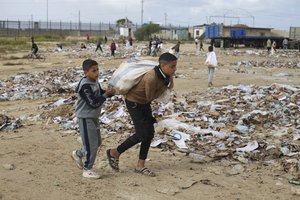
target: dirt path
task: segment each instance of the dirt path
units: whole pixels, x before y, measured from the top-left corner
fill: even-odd
[[[105,149],[116,146],[123,136],[118,134],[108,135],[102,135],[104,141],[97,158],[95,167],[102,175],[101,180],[91,180],[81,177],[82,172],[78,169],[71,158],[71,151],[79,147],[78,136],[75,132],[63,130],[55,124],[48,124],[38,121],[29,121],[23,127],[14,131],[0,132],[0,199],[6,200],[49,199],[108,199],[136,200],[143,199],[147,200],[164,199],[176,200],[189,199],[238,199],[242,200],[259,199],[284,199],[294,200],[299,199],[300,188],[287,183],[292,175],[276,168],[260,165],[255,162],[243,165],[244,172],[237,175],[228,175],[228,173],[236,163],[225,159],[204,164],[198,163],[192,163],[189,157],[178,151],[164,151],[158,148],[151,148],[147,166],[157,172],[158,176],[151,178],[134,173],[133,169],[137,160],[138,147],[130,149],[121,158],[120,163],[121,171],[117,173],[111,170],[106,160]],[[223,51],[217,50],[219,61],[222,65],[216,73],[215,80],[215,87],[219,88],[228,85],[248,84],[269,85],[275,82],[285,84],[300,85],[300,71],[295,69],[277,68],[245,68],[243,72],[237,72],[237,67],[231,63],[244,60],[269,59],[264,57],[226,55]],[[36,62],[32,63],[21,59],[10,59],[10,55],[1,56],[0,63],[0,79],[4,79],[22,72],[34,72],[57,68],[62,68],[81,65],[83,58],[69,58],[64,54],[46,53],[47,59],[45,63]],[[192,55],[188,56],[181,56],[178,62],[178,76],[175,80],[175,90],[180,93],[184,93],[197,90],[203,92],[207,90],[207,68],[202,64],[205,59],[205,54],[201,56]],[[41,99],[32,101],[0,101],[0,114],[5,114],[12,117],[25,116],[34,116],[40,113],[38,106],[47,102],[52,99]],[[109,59],[98,57],[104,68],[117,67],[124,59]],[[193,54],[194,45],[188,44],[182,46],[181,51]],[[8,164],[13,164],[14,170],[7,170],[2,166]],[[8,62],[15,63],[23,63],[18,65],[7,65]],[[13,56],[22,57],[21,53]],[[299,61],[299,57],[294,59]],[[298,192],[298,196],[293,194]]]

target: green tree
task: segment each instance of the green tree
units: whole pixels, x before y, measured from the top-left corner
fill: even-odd
[[[150,23],[152,24],[145,25],[138,29],[134,32],[135,37],[139,40],[148,40],[152,34],[157,33],[160,31],[160,26],[158,24],[154,24]]]

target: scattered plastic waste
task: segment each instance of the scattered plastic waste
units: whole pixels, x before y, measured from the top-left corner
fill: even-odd
[[[290,185],[291,184],[300,185],[300,179],[293,178],[289,180]]]
[[[258,148],[258,144],[257,141],[252,141],[254,142],[248,142],[247,146],[241,148],[237,148],[236,151],[246,152],[250,152]]]
[[[299,157],[300,121],[300,87],[275,83],[267,86],[246,85],[228,86],[218,89],[210,90],[203,93],[195,92],[180,95],[173,92],[168,96],[172,100],[165,104],[159,101],[152,102],[153,114],[158,120],[155,129],[156,134],[151,146],[155,148],[162,148],[169,151],[179,149],[185,152],[201,155],[200,160],[210,161],[225,158],[244,163],[258,161],[268,165],[281,165],[284,171],[294,171],[299,168],[297,162]],[[58,124],[62,129],[79,131],[74,112],[74,104],[76,100],[74,89],[83,72],[79,66],[74,68],[50,70],[42,73],[20,74],[6,80],[0,80],[0,100],[36,99],[51,98],[56,100],[37,106],[41,113],[31,117],[23,116],[14,119],[0,114],[0,131],[9,131],[18,128],[27,121],[45,121]],[[117,95],[111,98],[103,105],[102,114],[99,120],[104,130],[110,134],[121,133],[124,138],[134,131],[134,127],[126,110],[122,97]],[[114,70],[103,70],[100,75],[103,85],[109,80]],[[237,56],[244,53],[255,55],[254,52],[237,52]]]

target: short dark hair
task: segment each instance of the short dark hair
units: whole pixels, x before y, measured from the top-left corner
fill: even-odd
[[[83,61],[82,65],[82,69],[85,71],[91,68],[92,66],[97,65],[99,64],[94,60],[90,59],[87,59]]]
[[[161,54],[161,57],[160,55],[158,62],[159,60],[159,64],[167,62],[171,62],[177,60],[177,57],[174,55],[170,53],[166,52],[166,53]]]

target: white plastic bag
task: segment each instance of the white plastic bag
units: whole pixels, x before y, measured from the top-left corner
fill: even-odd
[[[207,58],[205,62],[205,64],[212,66],[217,67],[217,60],[215,52],[208,52],[207,54]]]
[[[109,82],[109,86],[114,88],[116,90],[116,94],[120,94],[124,95],[128,93],[128,91],[140,81],[144,74],[151,70],[152,69],[157,65],[154,61],[135,59],[131,59],[127,61],[122,63],[121,64],[118,69],[114,72]]]
[[[174,55],[175,52],[172,48],[171,50],[170,48],[169,53]]]

